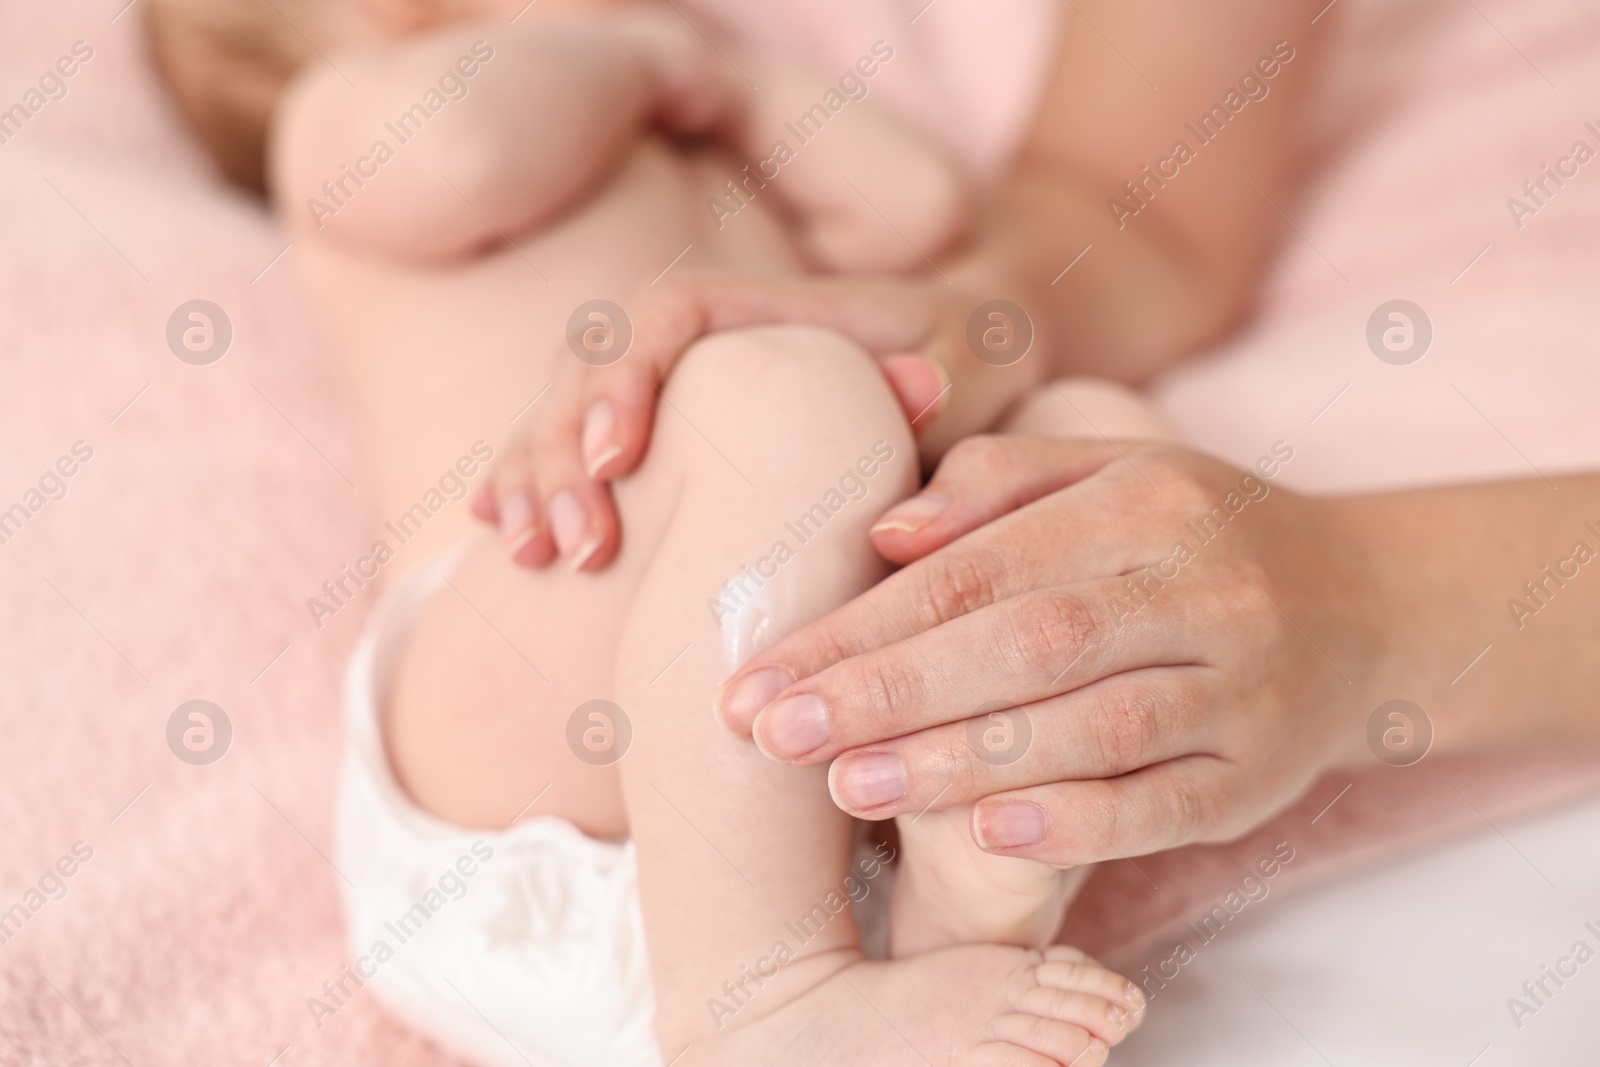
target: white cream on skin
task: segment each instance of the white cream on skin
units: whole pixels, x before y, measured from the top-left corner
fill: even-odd
[[[757,653],[777,639],[777,615],[787,605],[788,596],[769,578],[763,578],[755,569],[747,569],[724,584],[719,615],[719,627],[725,676],[730,675]]]

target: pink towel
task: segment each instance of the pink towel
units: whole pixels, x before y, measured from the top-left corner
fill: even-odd
[[[42,85],[40,108],[0,144],[0,316],[6,328],[0,406],[0,511],[40,493],[24,527],[0,545],[0,827],[0,1005],[0,1062],[57,1064],[430,1065],[449,1061],[362,994],[318,1029],[304,1005],[346,961],[329,853],[338,672],[362,621],[363,604],[313,628],[303,601],[366,544],[365,480],[330,373],[313,347],[285,243],[257,207],[212,182],[144,66],[138,11],[117,0],[17,6],[0,41],[0,109]],[[1591,416],[1598,369],[1583,357],[1579,294],[1594,292],[1595,177],[1586,172],[1517,231],[1503,200],[1582,133],[1569,99],[1593,99],[1595,16],[1578,3],[1476,3],[1543,73],[1535,72],[1470,5],[1341,1],[1334,12],[1353,21],[1322,124],[1341,138],[1335,169],[1303,203],[1283,206],[1350,284],[1293,235],[1254,332],[1163,388],[1163,401],[1205,447],[1243,461],[1280,436],[1300,449],[1288,477],[1325,489],[1526,472],[1519,451],[1546,470],[1600,465]],[[1196,849],[1104,867],[1072,922],[1098,951],[1133,946],[1209,908],[1272,841],[1287,840],[1299,851],[1274,887],[1479,822],[1450,782],[1494,821],[1590,784],[1556,756],[1502,778],[1499,762],[1429,760],[1406,772],[1376,767],[1313,823],[1346,780],[1329,778],[1274,827],[1242,845]],[[1423,302],[1439,324],[1436,350],[1412,368],[1374,366],[1360,333],[1372,304],[1397,295]],[[206,367],[180,362],[166,342],[171,312],[196,297],[224,307],[235,335],[225,357]],[[179,762],[166,740],[173,710],[195,698],[222,706],[234,732],[227,755],[207,767]],[[1505,434],[1453,400],[1453,380]],[[1435,788],[1399,797],[1389,786],[1422,781]],[[65,57],[64,97],[45,76]],[[1488,242],[1494,245],[1453,288],[1449,282]],[[1352,385],[1314,424],[1308,420],[1347,381]],[[1376,833],[1404,810],[1404,834]],[[1427,267],[1439,280],[1411,289]]]
[[[304,599],[369,543],[364,481],[331,370],[314,348],[290,253],[273,264],[286,244],[259,206],[219,187],[176,122],[145,61],[138,6],[114,20],[125,0],[72,0],[10,8],[0,40],[0,110],[38,91],[42,106],[0,144],[0,513],[37,491],[42,505],[0,545],[0,1064],[239,1065],[297,1067],[367,1063],[412,1067],[450,1062],[363,996],[317,1029],[304,1004],[346,962],[328,838],[338,748],[338,677],[362,620],[344,611],[319,631],[308,622]],[[181,362],[167,344],[168,316],[195,297],[222,306],[234,337],[223,359],[205,367]],[[227,755],[208,767],[179,762],[167,742],[169,716],[190,699],[215,701],[232,722]]]

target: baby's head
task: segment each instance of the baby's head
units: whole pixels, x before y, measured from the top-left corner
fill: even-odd
[[[150,0],[144,5],[154,63],[226,179],[251,190],[264,191],[267,134],[274,107],[295,73],[306,63],[346,47],[394,40],[443,24],[491,16],[508,19],[525,0]]]
[[[330,15],[351,0],[322,3],[317,0],[148,0],[144,7],[152,56],[156,67],[225,177],[236,184],[259,191],[264,190],[267,129],[277,99],[300,66],[328,43]]]

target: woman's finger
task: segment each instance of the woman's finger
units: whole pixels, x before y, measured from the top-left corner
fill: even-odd
[[[513,561],[523,566],[543,567],[555,556],[556,548],[541,508],[529,442],[525,435],[515,435],[497,459],[485,489],[488,504],[474,504],[474,512],[497,525],[502,539]]]
[[[782,762],[808,764],[829,760],[847,749],[870,745],[971,717],[982,708],[1022,706],[1082,687],[1111,675],[1146,667],[1194,662],[1201,649],[1182,601],[1153,589],[1137,597],[1123,587],[1128,580],[1116,577],[1028,591],[964,614],[915,637],[855,656],[788,687],[757,715],[752,736],[765,755]],[[985,669],[973,670],[975,658]]]
[[[877,363],[900,403],[914,434],[919,434],[931,424],[947,404],[951,388],[949,375],[937,360],[913,353],[897,353],[877,358]]]
[[[1211,839],[1217,829],[1227,792],[1229,763],[1219,757],[1197,753],[1161,763],[1115,778],[1059,782],[985,797],[973,809],[971,829],[975,843],[990,853],[1033,859],[1065,867],[1146,854],[1187,843]]]
[[[653,430],[655,409],[659,399],[660,369],[641,362],[625,363],[593,376],[587,386],[579,440],[584,468],[589,477],[598,481],[609,481],[635,470],[647,451]]]
[[[790,634],[758,654],[727,679],[714,698],[716,712],[726,728],[739,737],[750,737],[757,714],[793,683],[863,653],[894,646],[958,616],[1027,588],[1022,566],[1007,566],[988,539],[979,538],[950,547],[898,572],[818,620]]]
[[[1066,693],[1017,707],[982,709],[969,718],[843,753],[830,765],[829,786],[836,805],[859,818],[878,819],[971,803],[992,794],[1057,781],[1114,777],[1196,751],[1204,751],[1215,742],[1216,717],[1206,714],[1208,667],[1180,666],[1147,668],[1120,673]]]
[[[915,347],[932,326],[926,302],[904,283],[775,278],[707,272],[692,274],[642,290],[628,305],[625,322],[616,322],[604,311],[592,311],[581,332],[568,340],[604,359],[627,330],[628,347],[617,360],[590,371],[584,393],[579,440],[586,472],[595,479],[611,480],[635,471],[647,450],[660,386],[684,351],[699,338],[718,331],[763,325],[804,324],[829,328],[848,336],[874,355],[888,355]],[[937,395],[922,399],[924,375],[898,368],[916,395],[902,404],[932,402]]]
[[[915,640],[925,632],[964,615],[1030,591],[1119,574],[1158,554],[1160,531],[1120,504],[1126,494],[1110,480],[1091,476],[1057,494],[999,518],[894,573],[872,589],[757,654],[725,683],[716,698],[716,709],[725,726],[737,736],[749,736],[756,715],[790,685],[851,658]],[[951,649],[951,664],[974,677],[973,655],[985,655],[983,644]],[[1059,545],[1077,546],[1076,552],[1062,553]],[[976,642],[990,639],[981,633],[972,636]],[[886,739],[887,733],[858,742]],[[915,656],[907,646],[898,654]]]
[[[1003,515],[1091,475],[1123,456],[1116,445],[1100,442],[1058,440],[1012,435],[978,435],[959,442],[945,455],[926,488],[887,511],[870,531],[875,549],[892,562],[905,563],[918,559]]]
[[[609,488],[587,474],[580,454],[579,406],[558,395],[544,412],[542,420],[526,438],[537,495],[538,506],[558,554],[574,571],[602,569],[614,555],[619,541],[619,525]]]

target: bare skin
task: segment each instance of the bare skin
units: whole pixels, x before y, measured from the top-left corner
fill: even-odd
[[[822,321],[867,340],[898,336],[903,345],[936,350],[960,389],[933,414],[939,425],[925,438],[924,457],[932,459],[962,434],[985,427],[1006,404],[1057,366],[1090,352],[1110,371],[1135,380],[1231,323],[1277,226],[1267,210],[1209,169],[1144,217],[1140,230],[1105,243],[1111,250],[1051,292],[1025,286],[1045,326],[1074,341],[1047,349],[1052,355],[1000,376],[947,338],[965,326],[959,317],[914,307],[902,314],[851,318],[838,303],[740,289],[737,282],[690,292],[681,300],[690,324],[772,320]],[[1133,90],[1120,99],[1139,102],[1112,121],[1101,116],[1104,109],[1076,107],[1093,83],[1127,79],[1126,57],[1114,57],[1075,20],[1063,44],[1063,63],[1016,174],[989,206],[988,225],[950,273],[961,279],[1005,279],[1040,268],[1067,240],[1103,227],[1103,188],[1122,162],[1132,174],[1153,137],[1201,106],[1234,63],[1274,81],[1275,107],[1228,142],[1231,155],[1250,166],[1269,197],[1279,195],[1291,177],[1289,130],[1310,62],[1303,45],[1300,65],[1291,69],[1292,46],[1263,68],[1261,57],[1292,22],[1289,14],[1244,2],[1229,9],[1224,25],[1203,19],[1187,28],[1202,45],[1172,59],[1178,90],[1154,102]],[[575,569],[606,568],[621,534],[607,484],[634,469],[647,453],[655,389],[689,337],[671,330],[639,359],[602,370],[570,364],[557,374],[550,418],[525,427],[496,471],[493,496],[482,501],[480,516],[497,520],[518,562],[538,567],[561,555]],[[918,851],[950,859],[903,883],[896,949],[907,951],[986,935],[1029,945],[1049,941],[1073,882],[1053,872],[986,862],[977,847],[944,830],[966,816],[962,807],[927,816],[927,824],[909,831],[944,846]],[[843,780],[862,785],[871,754],[863,754]],[[1139,278],[1137,314],[1123,306],[1129,278]],[[1256,45],[1243,27],[1273,34]],[[850,809],[867,815],[883,808],[857,802]],[[1185,208],[1202,205],[1197,224]],[[971,906],[988,894],[988,908]],[[1193,23],[1192,12],[1171,15]]]
[[[638,850],[645,917],[659,998],[658,1030],[666,1056],[692,1046],[688,1062],[733,1063],[753,1041],[768,1049],[825,1040],[836,1062],[1097,1063],[1136,1021],[1141,1001],[1126,981],[1063,948],[1040,953],[985,944],[881,964],[864,960],[849,912],[839,915],[730,1019],[707,1008],[725,980],[771,949],[774,932],[834,891],[844,876],[850,822],[831,804],[823,771],[780,772],[722,730],[705,710],[727,666],[718,657],[719,630],[705,603],[835,479],[881,441],[899,465],[884,463],[870,496],[782,569],[772,627],[781,634],[883,576],[865,533],[883,508],[915,487],[917,465],[904,413],[863,351],[836,335],[809,328],[726,333],[696,345],[664,393],[675,417],[662,420],[648,464],[617,493],[631,532],[605,577],[520,570],[495,543],[481,543],[414,632],[384,718],[395,772],[422,806],[464,825],[501,825],[539,795],[538,814],[560,814],[595,836],[631,835]],[[720,268],[794,272],[802,258],[774,220],[754,213],[728,242],[705,232],[701,208],[718,168],[647,141],[622,152],[613,177],[588,201],[517,236],[517,246],[459,263],[405,263],[305,229],[305,266],[365,418],[382,514],[403,509],[440,466],[478,437],[497,443],[557,357],[566,313],[583,299],[643,284],[688,243]],[[603,768],[572,759],[563,736],[570,709],[598,696],[626,707],[634,735],[626,760]],[[458,537],[465,515],[436,518],[405,550],[407,567]],[[282,138],[301,136],[320,109],[289,110]],[[982,984],[959,995],[951,987],[957,974]],[[818,1036],[813,1018],[825,1010],[831,1024]]]
[[[1237,320],[1278,225],[1272,204],[1293,189],[1295,112],[1315,56],[1314,37],[1339,17],[1337,9],[1310,30],[1311,7],[1243,2],[1201,12],[1176,3],[1142,7],[1086,2],[1063,42],[1063,63],[1016,175],[992,206],[983,249],[1041,287],[1081,245],[1098,246],[1042,304],[1077,364],[1138,381]],[[1500,614],[1505,588],[1518,589],[1582,515],[1582,505],[1553,505],[1532,483],[1376,497],[1336,507],[1312,506],[1282,493],[1266,525],[1309,556],[1272,552],[1255,540],[1211,560],[1220,579],[1249,574],[1326,616],[1315,636],[1364,655],[1382,644],[1392,655],[1372,658],[1371,691],[1423,693],[1439,711],[1442,744],[1518,743],[1532,739],[1594,740],[1582,696],[1595,681],[1583,672],[1588,596],[1579,591],[1537,622],[1552,622],[1545,640],[1515,645],[1507,657],[1480,664],[1466,690],[1440,683],[1480,641],[1472,620]],[[1134,775],[1114,786],[1097,776],[1121,775],[1115,760],[1074,768],[1074,805],[1117,820],[1115,851],[1134,851],[1225,835],[1265,815],[1314,770],[1357,749],[1362,700],[1329,699],[1322,670],[1236,581],[1218,580],[1182,590],[1185,606],[1212,622],[1212,652],[1229,663],[1226,691],[1253,698],[1219,704],[1218,719],[1231,723],[1231,758],[1206,779],[1177,775]],[[894,588],[961,592],[939,550],[957,537],[1106,468],[1092,448],[1059,447],[1041,456],[1030,442],[983,442],[962,453],[946,475],[956,508],[921,507],[917,523],[877,534],[878,548],[897,561],[930,560]],[[1302,58],[1274,83],[1272,100],[1233,129],[1206,166],[1188,171],[1123,230],[1105,216],[1104,201],[1166,149],[1174,129],[1195,116],[1278,38],[1290,41]],[[1118,710],[1125,729],[1077,735],[1067,747],[1128,754],[1143,735],[1172,737],[1172,752],[1200,753],[1218,742],[1172,714],[1171,690],[1113,691],[1102,685],[1089,707]],[[866,728],[851,736],[857,748],[903,739],[914,789],[944,784],[953,770],[933,729],[956,714],[928,707],[921,718],[908,708],[898,735]],[[790,673],[800,677],[833,662],[827,649],[861,653],[892,646],[894,637],[874,631],[859,603],[842,622],[791,643]],[[1148,453],[1171,478],[1152,504],[1174,518],[1236,477],[1180,450]],[[1001,847],[1063,864],[1113,852],[1056,799],[1047,841]],[[1042,770],[1021,778],[974,767],[950,801],[962,803],[1056,780]],[[1263,676],[1238,665],[1246,632],[1288,655],[1289,670]],[[1395,634],[1367,613],[1373,604],[1428,604],[1426,623]],[[1003,532],[1041,563],[1057,555],[1058,539],[1047,529],[1010,523]],[[1095,530],[1083,544],[1130,543],[1140,532],[1133,518]],[[1540,714],[1510,723],[1495,710],[1531,691]],[[1335,563],[1335,580],[1301,581],[1306,560]],[[583,413],[571,415],[567,449],[578,456]],[[1178,613],[1162,620],[1170,637],[1194,620]],[[1009,477],[995,479],[988,460],[1009,459]],[[1145,71],[1155,72],[1164,89],[1147,92]],[[746,727],[759,707],[727,718]],[[1315,744],[1303,744],[1309,703]],[[1593,477],[1573,480],[1587,501]],[[914,633],[951,619],[922,618]],[[1088,488],[1125,489],[1105,477]],[[1043,657],[1082,649],[1046,647]],[[1082,491],[1058,512],[1070,516]],[[1332,526],[1342,536],[1318,540]]]
[[[1121,446],[1019,437],[974,438],[954,448],[925,492],[939,502],[909,502],[874,533],[880,552],[910,563],[862,600],[764,651],[724,688],[723,718],[734,728],[762,733],[792,695],[807,694],[828,710],[829,737],[788,762],[832,765],[836,799],[859,754],[898,756],[908,783],[901,799],[859,814],[896,815],[932,804],[971,805],[973,838],[989,852],[1067,865],[1234,837],[1265,821],[1329,767],[1370,759],[1367,723],[1376,708],[1399,694],[1425,708],[1438,750],[1476,751],[1600,743],[1591,694],[1600,677],[1591,649],[1600,590],[1575,579],[1558,588],[1541,570],[1594,550],[1587,523],[1600,507],[1600,475],[1561,475],[1558,490],[1543,479],[1316,500],[1275,488],[1180,564],[1172,546],[1241,485],[1244,473],[1172,445]],[[1036,725],[1035,760],[997,768],[967,757],[949,739],[965,732],[975,695],[999,685]],[[891,683],[891,707],[860,702],[862,679]],[[995,648],[1012,668],[999,677],[968,650]],[[1508,601],[1530,605],[1528,583],[1546,582],[1537,614],[1519,617]],[[739,705],[746,680],[773,670],[781,683],[755,682],[756,698]],[[1142,582],[1143,596],[1129,594],[1129,575]],[[951,665],[938,675],[922,668],[929,661]]]
[[[705,323],[807,322],[840,330],[875,352],[887,339],[936,361],[950,389],[918,423],[919,441],[930,468],[956,440],[990,429],[1028,390],[1051,378],[1082,374],[1139,384],[1237,326],[1284,228],[1276,207],[1294,196],[1306,148],[1299,139],[1301,111],[1338,10],[1312,24],[1321,3],[1234,0],[1201,7],[1172,0],[1130,5],[1107,0],[1069,4],[1054,72],[1010,174],[978,204],[967,239],[940,256],[933,272],[914,259],[903,265],[920,273],[838,293],[802,278],[783,285],[727,277],[682,292],[662,320],[704,328]],[[552,390],[552,418],[526,431],[495,473],[495,500],[521,499],[514,514],[540,514],[563,492],[582,503],[584,524],[601,533],[601,546],[576,564],[595,570],[605,567],[616,521],[604,485],[632,470],[647,452],[656,386],[694,333],[665,329],[625,365],[567,368]],[[998,295],[1019,306],[1036,333],[1034,355],[1004,369],[977,358],[967,337],[970,313]],[[1231,92],[1241,110],[1207,143],[1188,130]],[[1174,143],[1182,138],[1197,156],[1174,164]],[[529,553],[521,561],[544,566],[550,557]],[[925,196],[915,218],[943,199]],[[484,517],[506,519],[491,506]]]
[[[895,883],[890,934],[892,955],[906,955],[946,945],[989,940],[1040,948],[1054,942],[1067,907],[1091,868],[1045,865],[987,851],[972,837],[973,805],[960,803],[946,805],[931,800],[895,816],[909,858]],[[1070,440],[1176,441],[1177,433],[1141,396],[1109,382],[1079,379],[1050,383],[1032,393],[1003,426],[1007,433]],[[991,751],[982,743],[986,730],[1006,727],[1002,718],[950,738],[954,750],[945,753],[948,776],[935,790],[959,790],[959,776],[977,755],[979,765],[1019,763],[1027,751]],[[858,765],[842,760],[830,765],[830,792],[844,810],[865,813],[884,810],[882,802],[859,791]],[[873,527],[875,537],[907,533],[916,514],[899,507]],[[904,762],[894,753],[887,757],[894,772],[905,775]],[[1017,741],[1001,732],[997,743]],[[917,784],[918,792],[927,793],[927,779]],[[919,769],[937,775],[931,764]],[[889,802],[902,808],[902,797]]]

